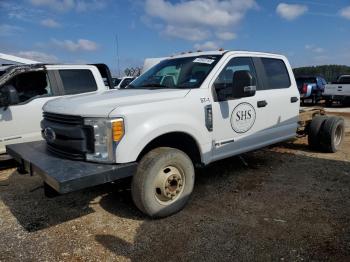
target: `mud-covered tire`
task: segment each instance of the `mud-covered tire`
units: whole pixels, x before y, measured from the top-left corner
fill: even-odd
[[[322,149],[324,152],[333,153],[337,152],[341,146],[344,139],[345,133],[345,128],[344,119],[340,117],[334,117],[336,116],[327,118],[322,127],[320,132],[321,144]]]
[[[140,161],[137,171],[132,180],[132,197],[135,204],[143,213],[153,218],[159,218],[171,215],[181,210],[187,203],[193,190],[195,177],[195,173],[193,163],[187,154],[177,149],[166,147],[160,147],[148,152]],[[176,193],[176,196],[171,195]]]
[[[308,144],[312,150],[321,150],[321,136],[320,138],[321,129],[323,125],[327,118],[326,116],[317,116],[313,118],[308,128]]]

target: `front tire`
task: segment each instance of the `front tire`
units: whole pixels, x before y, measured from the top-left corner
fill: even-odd
[[[183,152],[175,148],[161,147],[148,152],[140,161],[137,171],[133,178],[132,185],[132,197],[135,204],[142,212],[151,217],[158,218],[169,216],[181,210],[187,203],[193,190],[195,177],[195,173],[193,164],[190,158]]]

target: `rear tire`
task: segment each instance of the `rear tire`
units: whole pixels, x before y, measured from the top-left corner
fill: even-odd
[[[133,178],[132,185],[132,197],[135,204],[142,212],[151,217],[156,218],[165,217],[173,214],[181,210],[187,203],[193,190],[195,177],[194,167],[190,158],[183,152],[175,148],[161,147],[148,152],[141,160],[136,173]]]
[[[320,135],[320,131],[323,125],[327,118],[326,116],[317,116],[313,118],[309,126],[308,133],[308,143],[311,149],[316,150],[320,150],[321,148]]]
[[[337,152],[340,148],[345,135],[345,128],[344,119],[339,117],[331,117],[327,118],[323,125],[320,133],[321,139],[321,146],[324,152],[333,153]]]

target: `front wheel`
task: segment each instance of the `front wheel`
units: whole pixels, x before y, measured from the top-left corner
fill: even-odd
[[[148,152],[141,160],[136,173],[133,178],[132,185],[132,195],[135,205],[144,213],[155,218],[165,217],[173,214],[181,210],[187,203],[193,190],[195,177],[194,167],[190,158],[183,152],[175,148],[161,147]]]

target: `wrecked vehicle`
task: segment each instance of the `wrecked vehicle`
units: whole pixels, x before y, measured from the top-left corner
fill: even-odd
[[[71,95],[108,90],[109,88],[104,85],[103,78],[111,80],[110,73],[108,67],[102,64],[90,65],[74,65],[34,64],[30,65],[21,65],[7,66],[0,78],[0,154],[6,153],[5,146],[9,144],[19,143],[42,140],[40,122],[42,118],[42,106],[48,101],[60,96]]]

